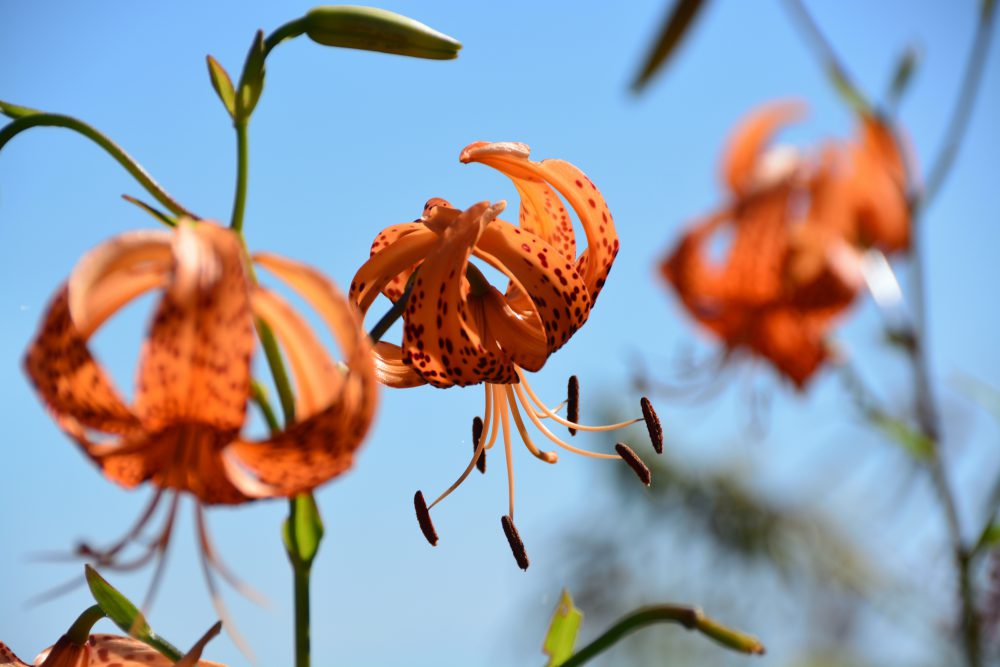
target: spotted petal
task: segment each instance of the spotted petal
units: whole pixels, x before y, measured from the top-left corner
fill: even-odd
[[[141,641],[126,637],[102,634],[96,634],[89,637],[86,645],[78,649],[71,655],[67,653],[64,657],[73,661],[68,662],[58,655],[59,644],[44,651],[36,657],[34,663],[35,667],[112,667],[116,664],[120,667],[170,667],[175,663]],[[225,667],[220,663],[202,660],[195,663],[191,661],[184,664],[202,667]],[[7,664],[3,662],[2,644],[0,647],[0,666]],[[24,665],[19,661],[11,665]]]
[[[176,422],[201,423],[219,430],[237,431],[243,424],[250,381],[250,358],[255,341],[249,298],[249,285],[241,242],[235,233],[208,222],[182,224],[173,237],[174,267],[173,274],[160,302],[142,352],[135,409],[147,431],[156,431]]]
[[[619,242],[612,217],[603,196],[583,172],[568,162],[552,159],[536,162],[531,161],[529,148],[524,144],[509,142],[490,143],[486,142],[475,142],[464,149],[459,157],[462,162],[480,162],[496,169],[513,180],[518,189],[529,193],[529,212],[538,217],[531,220],[545,221],[542,214],[546,192],[531,184],[542,181],[560,193],[578,216],[587,238],[587,247],[577,260],[577,270],[583,277],[593,301],[603,286],[619,248]],[[558,249],[567,235],[565,231],[566,220],[550,215],[548,221],[537,223]]]
[[[314,269],[273,255],[257,255],[254,260],[285,282],[316,310],[335,337],[344,357],[346,368],[336,395],[331,396],[328,403],[268,440],[257,443],[237,441],[227,449],[227,455],[252,474],[255,482],[244,484],[241,488],[250,495],[292,495],[309,490],[346,470],[352,465],[354,453],[361,443],[371,423],[377,400],[377,387],[368,339],[361,326],[360,316],[337,288]],[[323,374],[301,373],[296,382],[314,396],[329,396],[328,378]],[[245,481],[229,476],[238,484]]]

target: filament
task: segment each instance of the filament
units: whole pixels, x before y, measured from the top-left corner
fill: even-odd
[[[540,431],[551,441],[555,444],[567,450],[581,455],[595,458],[610,459],[619,459],[618,455],[605,454],[592,452],[575,447],[566,443],[553,434],[532,412],[528,412],[529,417],[535,426]],[[524,382],[512,386],[522,404],[526,404],[528,401],[521,386]]]
[[[531,399],[531,402],[535,403],[545,416],[560,424],[580,431],[599,432],[617,430],[634,424],[644,420],[638,418],[614,424],[596,426],[584,425],[562,418],[553,411],[548,409],[533,390],[527,380],[522,370],[515,366],[515,369],[521,384],[527,392]],[[521,401],[527,408],[531,405],[526,399],[522,397]]]
[[[506,462],[508,483],[509,509],[508,516],[510,521],[513,522],[514,512],[514,480],[513,471],[512,450],[510,438],[510,428],[508,411],[504,409],[501,413]],[[494,387],[495,392],[500,388]]]
[[[525,427],[518,410],[513,390],[511,385],[505,385],[504,388],[506,395],[508,404],[516,426],[527,449],[537,458],[545,462],[553,464],[557,462],[559,456],[554,452],[543,452],[533,443]]]

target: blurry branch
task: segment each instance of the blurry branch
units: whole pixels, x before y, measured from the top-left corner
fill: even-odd
[[[860,113],[870,113],[871,105],[864,95],[854,83],[837,54],[801,0],[785,0],[785,4],[793,20],[807,39],[808,45],[812,48],[835,87],[849,105]]]
[[[633,92],[638,93],[643,89],[655,73],[664,66],[687,34],[695,19],[706,4],[708,0],[675,0],[674,4],[664,21],[659,34],[644,62],[640,71],[632,85]]]
[[[991,40],[995,2],[989,0],[983,3],[972,47],[963,78],[959,96],[946,132],[945,139],[936,159],[929,168],[923,192],[914,208],[914,214],[918,208],[925,208],[936,195],[947,176],[956,157],[972,111],[979,88]]]

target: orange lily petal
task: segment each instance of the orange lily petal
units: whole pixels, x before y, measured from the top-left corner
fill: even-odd
[[[83,426],[110,433],[126,434],[138,429],[139,422],[125,404],[109,379],[90,353],[86,339],[76,327],[70,312],[68,289],[64,286],[57,294],[46,313],[39,330],[26,355],[24,362],[25,370],[41,397],[63,427],[74,425],[82,432]]]
[[[152,432],[179,421],[201,423],[219,430],[238,430],[244,422],[250,378],[250,358],[255,341],[242,246],[236,234],[208,222],[181,224],[173,238],[175,270],[158,307],[148,336],[143,346],[135,408],[146,430]]]
[[[531,183],[540,180],[550,185],[564,197],[579,218],[589,244],[577,261],[577,270],[583,277],[593,302],[602,288],[620,245],[610,212],[602,195],[582,171],[570,163],[555,158],[536,162],[529,160],[530,150],[526,145],[512,142],[475,142],[466,147],[459,156],[463,163],[480,162],[496,169],[513,180],[520,190],[529,188]],[[544,199],[545,193],[536,189],[528,201],[535,202],[540,195]],[[530,212],[540,216],[545,203],[540,209],[537,205],[529,205]],[[552,222],[550,217],[549,225],[555,225],[557,229],[564,229],[562,221]]]
[[[443,231],[441,238],[421,264],[405,313],[403,357],[428,383],[440,387],[475,384],[484,380],[502,383],[515,381],[513,367],[508,356],[480,336],[481,322],[477,325],[467,303],[468,280],[463,276],[474,245],[504,207],[502,202],[492,206],[487,202],[479,202],[465,211]]]
[[[37,656],[34,662],[36,667],[54,667],[64,665],[76,667],[91,667],[119,665],[123,667],[170,667],[175,663],[139,640],[114,635],[96,634],[89,637],[86,645],[78,660],[71,663],[58,661],[45,664],[58,645],[45,650]],[[196,663],[199,667],[226,667],[220,663],[203,660]],[[6,664],[0,661],[0,665]]]
[[[7,645],[0,641],[0,667],[31,667],[19,659]]]
[[[340,391],[343,381],[342,373],[334,364],[331,356],[306,322],[291,307],[282,297],[259,286],[252,295],[253,313],[269,324],[274,332],[289,362],[295,384],[296,414],[299,419],[304,419],[330,403]]]
[[[497,219],[485,229],[477,245],[477,255],[487,254],[493,257],[498,265],[507,269],[518,281],[530,299],[544,327],[545,339],[549,354],[560,348],[586,320],[592,306],[591,296],[583,279],[573,265],[572,260],[555,251],[550,245],[534,234]],[[513,338],[503,348],[513,356],[519,342]],[[519,362],[527,370],[537,370]]]
[[[414,232],[418,232],[427,229],[418,221],[388,227],[382,230],[372,243],[370,254],[372,257],[382,250],[394,244],[402,238]],[[408,268],[403,270],[390,279],[381,290],[385,296],[394,302],[401,296],[405,288],[406,284],[416,265],[412,265]]]
[[[410,388],[426,384],[425,380],[408,365],[403,361],[401,348],[397,345],[380,340],[374,347],[373,352],[376,378],[380,384],[394,388]]]
[[[344,357],[347,369],[339,393],[329,404],[266,441],[257,443],[238,441],[227,447],[227,453],[256,477],[257,488],[241,486],[241,490],[252,495],[292,495],[309,490],[352,466],[354,452],[360,445],[372,420],[377,400],[377,384],[371,357],[371,348],[357,312],[334,285],[312,268],[274,255],[256,255],[254,260],[285,282],[311,305],[323,319],[335,337]],[[229,476],[235,484],[241,483]]]
[[[759,158],[775,133],[782,127],[800,118],[806,112],[806,105],[797,101],[786,101],[768,104],[756,109],[739,124],[730,138],[722,159],[722,171],[723,179],[733,193],[738,195],[747,193],[753,186]]]
[[[352,281],[348,297],[365,313],[385,286],[394,278],[418,263],[439,240],[438,235],[428,229],[423,229],[407,234],[395,243],[381,249],[359,268]]]

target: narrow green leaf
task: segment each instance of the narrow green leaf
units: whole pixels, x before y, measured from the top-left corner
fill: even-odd
[[[121,196],[124,200],[137,206],[163,224],[169,227],[176,227],[178,223],[177,219],[172,217],[149,204],[131,196],[124,194]]]
[[[847,77],[843,71],[833,62],[827,68],[827,74],[829,79],[833,85],[835,90],[845,103],[856,113],[863,115],[872,115],[872,109],[871,105],[862,93],[854,85]]]
[[[181,651],[154,633],[137,607],[102,577],[89,565],[85,565],[85,576],[92,595],[101,609],[119,628],[130,636],[145,643],[175,662],[182,658]]]
[[[987,21],[991,19],[996,6],[995,0],[982,0],[981,9],[981,21]]]
[[[246,59],[240,80],[239,87],[235,103],[235,122],[246,122],[250,117],[259,99],[263,89],[265,74],[265,55],[264,36],[262,31],[258,31],[255,35]]]
[[[891,106],[895,106],[900,101],[907,90],[912,80],[915,71],[919,63],[920,57],[920,52],[915,46],[909,45],[899,58],[890,85],[888,93],[888,102]]]
[[[350,6],[321,6],[310,10],[302,20],[307,36],[321,45],[381,52],[418,58],[444,60],[456,58],[461,47],[460,42],[411,18],[389,11],[370,7]]]
[[[927,461],[933,456],[934,444],[928,437],[901,420],[880,412],[869,416],[872,422],[876,426],[890,439],[894,441],[918,461]]]
[[[633,92],[639,92],[659,69],[666,64],[687,33],[700,11],[708,4],[706,0],[676,0],[664,23],[658,38],[654,44],[632,86]]]
[[[550,657],[546,667],[557,667],[567,660],[573,653],[577,636],[583,617],[583,613],[575,607],[572,599],[568,591],[564,589],[554,612],[543,646],[543,652]]]
[[[324,531],[324,526],[314,496],[310,493],[297,495],[290,503],[290,514],[283,524],[282,532],[287,552],[293,563],[299,563],[309,566],[317,553]]]
[[[213,87],[231,117],[235,119],[236,115],[236,94],[232,81],[225,69],[211,55],[207,55],[206,58],[210,79]]]
[[[26,107],[11,104],[0,100],[0,113],[12,119],[17,119],[39,114],[43,113],[41,111]]]

